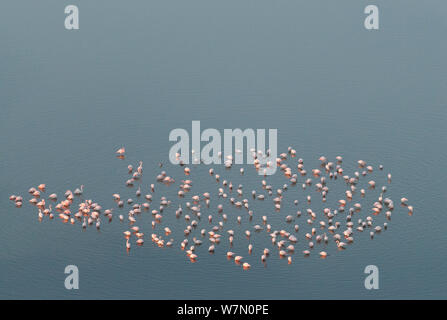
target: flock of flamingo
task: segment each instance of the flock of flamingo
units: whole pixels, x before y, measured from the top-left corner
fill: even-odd
[[[126,187],[132,188],[138,184],[135,194],[138,200],[136,204],[132,198],[124,199],[117,193],[111,195],[121,213],[118,217],[122,224],[128,226],[124,232],[125,248],[129,252],[133,243],[140,247],[144,244],[145,235],[143,229],[152,228],[151,239],[155,247],[171,247],[178,246],[193,263],[197,261],[200,247],[205,241],[209,241],[208,253],[216,252],[221,241],[227,242],[226,257],[247,271],[252,266],[243,258],[243,252],[233,252],[233,244],[238,233],[247,239],[246,253],[251,256],[257,253],[261,262],[265,264],[274,251],[291,265],[296,245],[303,243],[304,249],[301,253],[306,257],[316,250],[320,258],[327,258],[328,242],[333,241],[338,250],[343,250],[353,243],[355,233],[369,232],[371,239],[377,234],[387,229],[394,208],[394,201],[387,197],[387,184],[391,184],[391,174],[384,174],[382,164],[375,168],[362,160],[358,161],[358,169],[351,176],[346,174],[342,166],[343,159],[340,155],[332,162],[322,155],[319,159],[319,167],[307,172],[304,167],[304,160],[296,159],[296,150],[290,147],[287,153],[281,153],[276,160],[276,164],[260,161],[268,155],[260,151],[250,150],[254,167],[257,171],[264,170],[266,166],[277,165],[288,182],[277,189],[267,182],[268,176],[260,175],[260,190],[252,190],[246,198],[243,185],[239,184],[237,188],[212,168],[209,169],[209,177],[215,181],[217,189],[216,197],[218,204],[212,205],[213,198],[210,192],[192,195],[194,171],[207,166],[199,165],[190,167],[180,162],[183,168],[184,176],[178,186],[178,207],[171,209],[172,201],[165,196],[161,196],[158,205],[155,204],[155,183],[145,187],[149,191],[142,198],[142,189],[143,161],[139,162],[136,168],[129,164],[127,170]],[[64,223],[81,224],[83,229],[94,225],[99,230],[101,226],[101,218],[112,221],[113,209],[103,209],[97,202],[84,199],[84,186],[66,191],[60,202],[57,193],[46,195],[46,184],[41,184],[28,190],[31,197],[28,202],[38,209],[38,220],[53,219],[55,213]],[[292,200],[297,212],[283,216],[286,228],[276,228],[269,222],[269,215],[278,217],[284,207],[285,193],[291,193],[294,198],[301,189],[305,198],[305,209],[299,210],[301,203],[296,199]],[[180,235],[182,241],[174,241],[172,229],[163,224],[163,216],[173,214],[178,220],[185,219],[186,227]],[[330,190],[329,186],[339,180],[344,186],[345,192],[332,207],[325,204]],[[255,249],[251,239],[264,231],[271,239],[271,247]],[[272,206],[270,210],[263,209],[263,213],[257,215],[251,207],[251,202],[269,200]],[[176,181],[162,170],[155,182],[169,186],[175,185]],[[140,216],[152,214],[151,226],[139,227],[136,222]],[[371,208],[363,209],[361,202],[369,193],[373,198],[374,203]],[[316,212],[310,208],[316,194],[317,200],[322,201],[325,208]],[[19,208],[23,206],[24,198],[18,195],[11,195],[9,199]],[[412,215],[413,207],[408,204],[408,199],[402,197],[399,204]],[[376,170],[383,177],[384,183],[380,187],[371,177]],[[233,156],[226,156],[224,172],[232,169]],[[234,219],[238,227],[234,230],[226,227],[228,219]],[[116,150],[117,158],[125,159],[125,147]],[[205,211],[212,211],[205,219],[200,213]],[[305,217],[302,226],[297,223],[304,213]],[[230,209],[224,211],[224,203],[228,204]],[[240,168],[240,175],[244,176],[244,168]],[[383,223],[376,222],[381,215]],[[301,231],[304,226],[309,232]],[[243,222],[247,222],[247,226],[243,228]]]

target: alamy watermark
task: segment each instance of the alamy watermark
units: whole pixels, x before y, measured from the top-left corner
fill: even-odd
[[[379,270],[377,266],[373,265],[369,265],[365,267],[364,272],[364,273],[369,275],[364,279],[364,285],[367,290],[375,289],[379,289]]]
[[[365,18],[364,23],[364,27],[368,30],[379,30],[379,8],[375,5],[369,5],[364,9],[364,13],[369,15]]]
[[[74,5],[67,5],[64,10],[65,15],[66,14],[64,22],[65,29],[70,30],[79,30],[79,10],[78,6]],[[364,21],[364,27],[368,30],[379,30],[379,8],[375,5],[367,5],[364,9],[364,14],[368,14]]]
[[[75,5],[69,5],[65,7],[64,11],[66,15],[64,22],[64,25],[67,30],[78,30],[79,28],[79,10],[77,6]]]
[[[200,121],[192,121],[191,138],[187,130],[180,128],[172,129],[169,135],[169,141],[175,141],[169,152],[169,159],[172,164],[197,164],[201,163],[206,164],[220,164],[224,163],[226,167],[231,167],[232,164],[254,164],[257,170],[260,175],[273,175],[276,171],[277,143],[277,129],[268,129],[268,149],[266,149],[266,129],[223,129],[223,142],[220,130],[209,128],[201,132]],[[244,139],[246,142],[246,156],[244,159]],[[202,148],[202,142],[206,143]],[[234,141],[234,150],[233,147],[233,139]]]
[[[64,273],[69,275],[65,278],[64,284],[66,289],[70,290],[75,289],[79,289],[79,270],[77,266],[75,265],[67,265],[65,268]]]

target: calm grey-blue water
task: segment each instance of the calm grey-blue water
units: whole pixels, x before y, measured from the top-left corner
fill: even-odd
[[[380,9],[380,30],[367,31],[364,27],[366,1],[239,1],[151,1],[72,0],[79,8],[80,30],[65,30],[64,2],[44,0],[40,1],[2,1],[0,5],[0,299],[107,299],[336,299],[447,298],[446,215],[447,110],[446,1],[373,1]],[[321,260],[316,253],[305,259],[300,250],[295,253],[292,265],[272,254],[265,267],[260,260],[261,249],[272,246],[267,233],[253,235],[254,253],[249,257],[245,237],[235,238],[235,250],[250,261],[251,269],[246,271],[226,259],[227,236],[211,255],[206,244],[197,249],[200,258],[193,264],[179,247],[187,222],[174,216],[178,203],[177,192],[183,169],[169,164],[169,132],[176,127],[190,131],[192,120],[201,120],[201,128],[278,128],[278,152],[286,152],[289,145],[297,150],[297,158],[303,158],[308,171],[318,166],[321,154],[332,160],[341,154],[346,173],[352,175],[360,158],[374,166],[373,178],[380,182],[389,171],[393,178],[388,191],[397,206],[387,229],[370,240],[368,231],[355,236],[355,242],[343,251],[328,248],[329,256]],[[139,224],[147,237],[144,245],[126,252],[123,233],[129,226],[116,218],[128,208],[118,209],[112,198],[113,192],[136,199],[135,188],[126,188],[127,164],[144,161],[143,195],[162,169],[177,180],[172,187],[156,184],[155,197],[166,196],[174,202],[164,214],[162,227],[169,225],[177,236],[174,248],[159,248],[150,241],[150,213],[143,213]],[[61,223],[60,219],[37,221],[37,209],[28,203],[28,189],[41,183],[47,184],[46,196],[54,191],[61,198],[66,190],[85,185],[83,198],[96,200],[104,208],[114,208],[114,219],[110,224],[104,218],[99,233],[94,226],[83,231],[80,224]],[[239,233],[260,223],[260,216],[265,215],[276,228],[289,228],[283,217],[297,210],[291,201],[297,198],[304,213],[307,206],[301,183],[285,192],[289,200],[280,213],[274,212],[271,200],[253,202],[254,220],[238,226],[234,218],[241,213],[227,204],[228,226]],[[215,170],[237,185],[243,184],[247,197],[253,188],[260,189],[261,179],[249,165],[244,176],[238,175],[239,166],[229,171],[214,165]],[[194,169],[192,195],[209,191],[216,195],[217,184],[208,174],[209,166],[201,165]],[[312,209],[320,214],[325,206],[335,206],[339,195],[343,196],[346,186],[340,181],[333,185],[326,204],[313,200]],[[366,290],[364,284],[366,265],[376,265],[380,272],[379,290]],[[79,267],[79,290],[67,290],[64,285],[66,265]],[[287,182],[280,171],[268,181],[276,188]],[[400,197],[407,197],[415,209],[412,217],[400,204]],[[18,193],[26,199],[19,210],[7,197]],[[115,150],[125,145],[126,160],[116,159]],[[363,219],[379,194],[366,201]],[[205,217],[215,209],[220,200],[214,197]],[[305,228],[307,216],[296,221]],[[208,228],[208,220],[199,222]],[[382,163],[385,171],[376,170]]]

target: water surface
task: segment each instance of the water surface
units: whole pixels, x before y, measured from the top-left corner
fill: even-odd
[[[381,10],[380,31],[368,32],[363,27],[363,8],[368,4],[357,1],[205,1],[76,1],[80,9],[80,30],[71,32],[63,28],[63,3],[46,0],[37,2],[9,1],[0,4],[0,144],[3,151],[0,155],[0,217],[0,298],[31,298],[194,299],[217,298],[254,299],[310,299],[447,298],[445,205],[447,88],[445,1],[375,1]],[[266,268],[256,262],[248,273],[227,261],[224,255],[226,248],[221,245],[212,257],[203,246],[199,261],[192,265],[179,249],[156,249],[148,239],[145,245],[126,254],[122,234],[126,227],[116,221],[104,223],[99,233],[93,227],[82,233],[80,226],[65,225],[56,220],[38,223],[35,210],[26,203],[22,209],[15,209],[7,197],[12,193],[25,195],[29,187],[46,182],[49,191],[60,194],[84,183],[86,196],[99,202],[106,208],[113,206],[111,194],[117,192],[135,198],[134,191],[124,187],[128,162],[144,161],[144,184],[148,185],[159,172],[158,161],[166,162],[169,148],[168,134],[174,128],[190,128],[192,120],[200,120],[203,128],[278,128],[278,149],[284,152],[290,144],[312,169],[322,153],[331,159],[343,155],[346,169],[352,172],[359,158],[377,166],[381,162],[393,176],[391,196],[397,201],[402,196],[409,198],[416,211],[411,218],[401,209],[396,210],[388,230],[371,241],[366,233],[357,237],[354,245],[323,260],[313,257],[304,260],[298,253],[291,266],[274,257]],[[363,269],[370,264],[378,265],[380,272],[380,290],[365,291]],[[69,264],[78,265],[80,272],[80,290],[64,289],[64,267]],[[197,192],[216,188],[204,169],[196,178]],[[232,178],[250,190],[260,177],[248,173],[242,181],[236,172]],[[123,144],[129,152],[125,162],[115,159],[113,152]],[[285,222],[262,204],[256,203],[255,211]],[[182,220],[170,224],[174,232],[181,232],[187,224]],[[180,169],[167,166],[167,170],[179,179]],[[255,244],[257,248],[270,243],[266,237]],[[151,234],[148,218],[145,233]],[[245,250],[247,243],[240,242],[240,250]],[[272,180],[285,183],[279,175]],[[320,202],[314,210],[324,208]]]

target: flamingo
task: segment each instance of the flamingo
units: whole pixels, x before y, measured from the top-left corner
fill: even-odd
[[[81,185],[80,188],[76,188],[74,192],[74,195],[79,196],[83,194],[83,191],[84,185]]]

